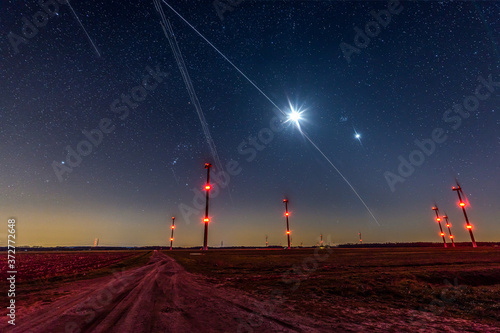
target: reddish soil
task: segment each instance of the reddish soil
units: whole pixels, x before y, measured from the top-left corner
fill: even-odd
[[[141,267],[118,271],[111,275],[88,280],[75,281],[38,291],[45,296],[45,301],[28,302],[26,306],[18,304],[15,329],[3,319],[0,325],[0,331],[5,332],[161,332],[366,332],[500,332],[498,326],[485,323],[475,323],[472,319],[448,318],[428,312],[406,309],[402,307],[378,306],[372,303],[360,304],[358,300],[345,298],[342,303],[325,304],[318,300],[311,302],[311,306],[327,309],[330,316],[323,315],[325,311],[304,310],[289,304],[280,295],[266,301],[243,290],[214,283],[212,279],[204,275],[189,273],[172,258],[160,252],[155,251],[147,264]]]

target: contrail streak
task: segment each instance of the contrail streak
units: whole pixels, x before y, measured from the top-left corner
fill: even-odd
[[[249,78],[235,65],[220,51],[206,38],[192,25],[181,15],[164,0],[161,1],[164,3],[178,16],[187,24],[202,38],[217,52],[234,68],[250,83],[272,104],[283,114],[286,115],[286,113],[279,108],[253,81]]]
[[[154,0],[155,7],[161,17],[160,25],[161,25],[165,36],[168,40],[185,84],[191,101],[198,115],[207,142],[211,151],[216,167],[220,170],[222,170],[222,165],[220,161],[214,141],[212,137],[200,103],[191,80],[181,52],[177,42],[171,25],[164,13],[158,0]]]
[[[101,57],[101,55],[96,46],[90,37],[82,23],[79,18],[75,11],[71,5],[69,0],[67,2],[73,14],[77,20],[87,37],[94,49],[98,56]]]
[[[379,223],[372,212],[361,197],[354,188],[351,184],[346,178],[339,170],[330,160],[320,149],[308,136],[304,131],[300,130],[301,133],[316,149],[328,162],[342,178],[349,186],[354,193],[362,203],[370,214],[377,224],[379,227],[380,225]]]
[[[250,79],[235,65],[220,51],[191,24],[181,15],[164,0],[161,1],[165,4],[178,16],[198,34],[202,38],[218,53],[234,68],[246,79],[273,105],[284,115],[288,115],[282,110]],[[304,133],[297,122],[297,126],[301,134],[305,135],[304,136],[328,162],[342,178],[348,185],[365,207],[377,224],[379,226],[380,226],[379,222],[364,201],[351,184],[346,178],[339,170],[311,139]]]
[[[161,17],[160,25],[161,25],[165,36],[168,40],[185,84],[191,101],[197,113],[202,126],[202,129],[211,152],[214,163],[217,169],[222,171],[223,169],[216,147],[215,142],[212,137],[204,114],[185,63],[170,22],[166,17],[159,1],[160,0],[153,0],[155,7]],[[232,202],[232,197],[230,191],[228,191],[231,200]]]

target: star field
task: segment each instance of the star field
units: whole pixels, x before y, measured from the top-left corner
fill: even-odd
[[[209,245],[262,245],[266,233],[272,245],[285,241],[282,198],[290,199],[291,227],[295,244],[313,245],[321,232],[335,243],[356,242],[360,229],[366,242],[439,241],[430,208],[435,201],[447,213],[454,226],[455,241],[467,241],[467,233],[451,187],[458,178],[471,204],[470,214],[478,241],[499,241],[498,225],[500,189],[500,94],[499,3],[494,1],[471,2],[403,1],[387,25],[364,47],[355,47],[356,27],[364,31],[366,24],[375,20],[373,14],[389,8],[389,1],[245,1],[220,16],[211,1],[166,1],[243,71],[280,109],[289,112],[289,102],[302,107],[300,127],[346,177],[380,221],[379,227],[344,181],[293,124],[285,123],[280,131],[272,130],[272,119],[283,115],[256,89],[164,4],[163,9],[170,21],[223,166],[236,161],[238,172],[211,202]],[[3,1],[0,10],[0,189],[2,218],[17,217],[21,245],[87,245],[99,236],[103,245],[166,245],[171,215],[177,217],[176,242],[178,246],[196,246],[202,243],[202,210],[196,208],[196,198],[206,179],[204,163],[213,161],[203,130],[152,1],[109,1],[70,2],[88,34],[90,41],[68,6],[57,2],[58,9],[30,39],[23,35],[23,23],[42,9],[36,2]],[[395,183],[392,190],[385,173],[398,175],[399,155],[408,160],[418,141],[432,138],[434,129],[441,128],[446,139],[435,147],[403,182]],[[89,139],[81,132],[99,129],[103,118],[113,127],[82,161],[59,179],[53,163],[69,168],[67,146],[76,151],[80,141]],[[473,111],[455,109],[481,85],[480,93],[489,94]],[[156,85],[141,102],[133,99],[134,90],[148,74]],[[341,42],[358,49],[347,62]],[[26,40],[14,47],[12,33]],[[146,68],[164,73],[160,82]],[[111,107],[128,108],[127,116]],[[490,89],[481,82],[491,76]]]

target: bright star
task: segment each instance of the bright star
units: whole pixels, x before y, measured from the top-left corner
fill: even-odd
[[[362,146],[361,138],[361,134],[357,132],[355,128],[353,127],[354,132],[354,136],[356,140],[358,140],[361,146]]]

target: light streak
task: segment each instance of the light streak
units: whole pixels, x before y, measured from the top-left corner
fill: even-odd
[[[69,0],[67,2],[73,14],[83,30],[87,37],[94,49],[98,56],[99,57],[101,57],[101,55],[92,39],[90,37],[82,23],[79,18],[75,11],[71,5]]]
[[[287,114],[280,108],[247,76],[232,62],[218,49],[178,12],[164,0],[161,1],[165,4],[179,17],[189,26],[204,40],[236,70],[250,83],[275,107],[284,115],[288,117],[287,121],[292,119],[289,114]],[[293,120],[297,126],[301,134],[310,142],[335,170],[342,178],[362,203],[367,210],[375,221],[379,227],[380,226],[379,222],[364,201],[351,184],[347,179],[340,171],[320,149],[307,135],[300,127],[298,120]],[[304,110],[298,110],[299,116]],[[292,112],[296,109],[291,108]]]

